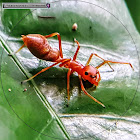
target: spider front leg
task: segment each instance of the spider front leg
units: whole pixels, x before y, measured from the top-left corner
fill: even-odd
[[[99,58],[103,60],[104,61],[103,63],[106,64],[104,63],[106,60],[102,58],[96,54],[95,53],[91,53],[91,54],[86,64],[86,66],[89,65],[90,62],[93,56],[94,55]],[[106,62],[112,70],[113,72],[114,70],[109,63]],[[98,65],[96,68],[98,69]]]
[[[125,62],[120,62],[116,61],[106,60],[94,53],[92,53],[89,58],[86,64],[86,65],[90,65],[89,64],[93,56],[94,55],[99,58],[103,60],[103,62],[97,66],[96,67],[97,69],[104,65],[104,64],[108,64],[110,68],[114,71],[114,70],[109,63],[114,63],[118,64],[116,63],[121,64],[126,64],[130,65],[130,66],[134,71],[134,69],[131,63]]]
[[[76,42],[78,46],[76,51],[73,57],[74,62],[75,61],[77,57],[78,51],[79,53],[80,46],[79,42],[74,38],[75,43]]]
[[[93,100],[104,107],[105,109],[105,105],[100,102],[95,98],[88,93],[85,89],[82,81],[82,77],[79,75],[77,76],[79,76],[81,88],[85,94],[91,98]]]

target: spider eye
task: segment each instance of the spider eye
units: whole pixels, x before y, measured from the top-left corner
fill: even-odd
[[[88,72],[85,72],[85,75],[88,75]]]
[[[96,75],[94,76],[90,75],[91,78],[96,78],[97,76]]]

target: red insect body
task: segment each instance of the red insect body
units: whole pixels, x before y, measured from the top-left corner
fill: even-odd
[[[22,39],[24,43],[28,48],[33,55],[40,59],[42,59],[48,61],[56,62],[59,58],[60,54],[59,55],[59,50],[57,48],[53,48],[49,45],[47,40],[44,36],[37,34],[30,34],[26,36],[22,35]]]
[[[68,62],[66,66],[64,64],[64,67],[72,69],[72,71],[74,71],[78,73],[78,75],[81,75],[82,79],[87,80],[92,84],[95,84],[93,85],[98,86],[99,82],[101,79],[100,74],[98,70],[92,66],[88,65],[89,66],[84,66],[78,62],[76,61],[70,60],[72,61]],[[88,74],[87,76],[85,73],[86,71]]]
[[[96,85],[94,86],[98,86],[99,83],[101,79],[99,71],[95,68],[89,65],[87,67],[86,65],[83,69],[82,75],[81,75],[83,79],[88,80],[90,83]],[[85,75],[85,72],[88,72],[88,75]]]
[[[100,74],[98,70],[98,68],[105,64],[107,64],[109,65],[111,69],[113,69],[110,65],[109,63],[113,63],[128,64],[133,68],[131,64],[130,63],[118,62],[107,60],[105,60],[96,54],[92,53],[89,58],[86,64],[86,66],[84,66],[78,62],[76,60],[77,55],[80,48],[79,42],[75,39],[75,41],[78,45],[78,47],[74,55],[73,59],[64,59],[63,56],[61,44],[61,38],[59,33],[52,33],[52,34],[44,36],[37,34],[22,35],[22,39],[24,43],[15,53],[19,52],[24,46],[28,46],[27,47],[33,55],[40,59],[44,59],[43,60],[55,62],[54,64],[48,67],[43,69],[39,72],[33,76],[26,80],[23,81],[25,82],[31,80],[39,74],[60,63],[59,67],[64,67],[70,69],[68,70],[67,79],[67,88],[68,100],[70,99],[69,90],[69,86],[70,76],[73,72],[77,72],[80,80],[81,88],[87,96],[88,96],[96,102],[105,107],[103,104],[89,94],[87,92],[84,87],[82,80],[83,79],[84,81],[88,81],[92,84],[96,86],[98,86],[99,83],[101,79]],[[59,42],[59,50],[50,46],[46,38],[52,37],[57,35]],[[95,67],[89,65],[90,62],[93,55],[94,55],[103,60],[103,62],[97,66]]]

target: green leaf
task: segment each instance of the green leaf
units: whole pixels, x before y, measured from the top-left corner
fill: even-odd
[[[46,132],[50,129],[49,134],[52,134],[52,129],[48,128],[44,124],[47,115],[50,109],[58,115],[61,119],[54,115],[58,120],[57,122],[50,125],[57,134],[54,135],[62,138],[68,135],[63,128],[63,124],[64,124],[71,138],[98,139],[111,139],[128,138],[135,139],[139,137],[139,126],[140,106],[139,102],[140,98],[139,79],[139,59],[140,37],[134,25],[131,17],[124,2],[125,1],[112,1],[108,2],[103,0],[101,1],[64,1],[50,2],[51,6],[51,9],[23,10],[4,10],[2,13],[2,24],[1,29],[3,38],[7,40],[7,34],[9,35],[7,43],[6,49],[10,48],[12,52],[16,51],[23,43],[19,37],[23,34],[38,33],[44,35],[55,32],[59,32],[61,36],[64,58],[73,57],[77,46],[73,41],[75,37],[80,43],[81,48],[78,54],[77,61],[82,64],[85,65],[91,53],[96,53],[103,58],[115,61],[126,62],[130,62],[134,68],[134,72],[129,65],[111,64],[115,71],[113,72],[107,72],[111,69],[106,65],[99,69],[102,79],[99,85],[95,91],[91,89],[86,89],[90,94],[107,106],[105,109],[101,106],[82,93],[80,94],[79,80],[76,74],[72,75],[70,87],[71,87],[71,99],[69,103],[69,107],[66,106],[67,104],[66,82],[67,70],[58,66],[54,67],[47,71],[37,76],[33,81],[33,88],[36,87],[42,98],[40,103],[40,98],[37,98],[35,93],[31,93],[34,91],[31,87],[26,92],[22,92],[21,97],[25,94],[26,95],[23,101],[17,95],[19,105],[14,106],[20,113],[22,112],[21,105],[23,109],[27,108],[27,104],[31,99],[31,105],[38,107],[37,112],[40,111],[35,119],[33,116],[33,126],[42,132]],[[26,76],[35,74],[43,68],[53,64],[50,62],[41,61],[36,58],[25,48],[13,56],[14,61],[18,66],[22,65],[26,72],[24,73]],[[13,91],[12,87],[20,87],[17,91],[28,87],[28,84],[32,87],[30,82],[21,86],[19,82],[27,78],[22,75],[22,76],[14,72],[15,70],[8,67],[4,66],[4,62],[8,59],[13,66],[13,61],[7,56],[3,59],[2,71],[4,67],[12,75],[4,74],[12,79],[8,86]],[[49,43],[52,47],[58,47],[58,42],[57,37],[48,39]],[[94,57],[91,62],[91,65],[96,66],[102,62],[99,58]],[[30,115],[27,110],[22,117],[28,121]],[[40,129],[37,124],[39,114],[45,114],[40,121]],[[43,105],[42,101],[46,106],[47,100],[55,111],[53,111],[49,105],[48,111]],[[77,23],[78,27],[77,31],[72,31],[72,27],[73,23]],[[54,126],[60,121],[64,122],[56,128]],[[31,138],[36,138],[36,136],[33,132],[31,136],[28,134]],[[19,138],[23,135],[18,130]],[[51,16],[56,18],[45,18],[43,17]],[[43,135],[39,134],[39,138],[42,139]],[[17,59],[20,63],[18,65],[16,61]],[[63,133],[58,134],[59,130]],[[11,95],[9,99],[13,99]],[[27,128],[24,132],[28,132]],[[12,102],[14,105],[14,98]]]
[[[20,130],[21,129],[23,129],[26,134],[27,131],[27,133],[31,139],[37,138],[41,138],[46,139],[48,136],[48,139],[58,138],[60,139],[69,138],[67,133],[63,125],[58,117],[50,105],[46,100],[39,90],[34,82],[23,85],[22,86],[20,82],[24,79],[26,79],[24,75],[28,76],[25,70],[21,65],[17,59],[13,55],[13,59],[8,56],[5,50],[3,50],[5,47],[9,54],[10,50],[2,38],[1,39],[1,45],[0,49],[1,55],[1,90],[0,90],[2,98],[1,99],[1,115],[2,121],[1,119],[2,126],[6,125],[6,126],[3,131],[8,131],[9,133],[8,137],[12,136],[14,140],[15,138],[20,139],[22,136],[25,140],[27,135],[23,136]],[[33,130],[37,132],[35,133],[37,134],[33,136],[29,133],[29,129],[31,129],[31,132],[34,133]],[[14,122],[7,125],[2,123],[7,123],[11,119],[15,121]],[[5,135],[1,135],[1,139],[6,139]],[[10,119],[6,117],[10,116]],[[16,129],[18,128],[19,130]]]
[[[140,5],[140,1],[138,0],[134,0],[133,2],[130,0],[125,0],[125,1],[127,5],[129,10],[134,22],[136,27],[139,32],[140,32],[140,26],[139,13]]]

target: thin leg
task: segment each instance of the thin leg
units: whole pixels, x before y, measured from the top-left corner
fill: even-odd
[[[70,88],[70,76],[73,72],[73,70],[69,69],[67,75],[67,89],[68,101],[70,100],[70,96],[69,92]],[[67,61],[61,63],[59,66],[62,67],[66,64],[68,64],[66,63],[72,59],[68,59]]]
[[[69,60],[63,62],[58,66],[61,67],[62,67],[68,63],[70,60],[71,62],[71,59],[67,59]],[[66,66],[64,67],[68,68],[70,67],[66,67]]]
[[[104,62],[105,60],[96,54],[95,53],[91,53],[91,54],[86,64],[86,66],[89,65],[90,62],[93,56],[94,55],[103,60]]]
[[[93,54],[92,52],[86,64],[86,66],[88,66],[93,56]]]
[[[78,52],[80,48],[79,42],[75,39],[74,40],[78,45],[77,49],[74,55],[73,60],[76,60]]]
[[[59,61],[50,66],[43,69],[39,72],[33,76],[28,79],[23,81],[22,83],[24,83],[34,78],[41,73],[45,71],[58,64],[59,63],[69,60],[67,59],[63,59]]]
[[[91,54],[86,64],[86,66],[89,65],[90,62],[93,56],[94,55],[103,60],[104,62],[105,60],[96,54],[95,53],[91,53]],[[114,70],[109,63],[107,63],[112,70],[114,71]],[[97,67],[96,66],[96,68],[97,68]]]
[[[129,64],[132,69],[134,70],[134,69],[131,63],[121,62],[114,61],[106,60],[97,66],[96,67],[97,69],[101,67],[102,66],[107,63],[107,64],[111,63],[120,64]]]
[[[70,96],[69,92],[70,88],[70,75],[74,72],[70,69],[69,68],[67,75],[67,89],[68,101],[70,100]],[[68,59],[67,61],[61,63],[59,66],[62,67],[66,64],[69,63],[67,62],[71,60],[72,59]]]
[[[44,36],[47,38],[52,37],[57,35],[59,42],[59,49],[61,58],[63,58],[62,47],[61,42],[61,38],[60,34],[56,32],[57,33],[53,33],[49,35]]]
[[[103,104],[93,97],[85,90],[82,80],[81,76],[79,75],[80,82],[81,88],[82,89],[84,93],[96,102],[101,105],[105,108],[104,104]]]
[[[69,69],[67,75],[67,89],[68,101],[70,100],[70,96],[69,92],[70,86],[70,81],[71,69]]]
[[[24,43],[17,51],[12,53],[13,54],[8,54],[11,55],[18,53],[25,45]]]
[[[103,62],[97,66],[96,67],[97,69],[107,63],[112,70],[114,71],[114,70],[109,63],[114,63],[125,64],[129,64],[133,70],[134,70],[131,64],[129,63],[124,62],[120,62],[114,61],[106,60],[94,53],[92,53],[89,58],[86,64],[86,66],[89,65],[90,62],[93,56],[94,55],[103,60]]]

